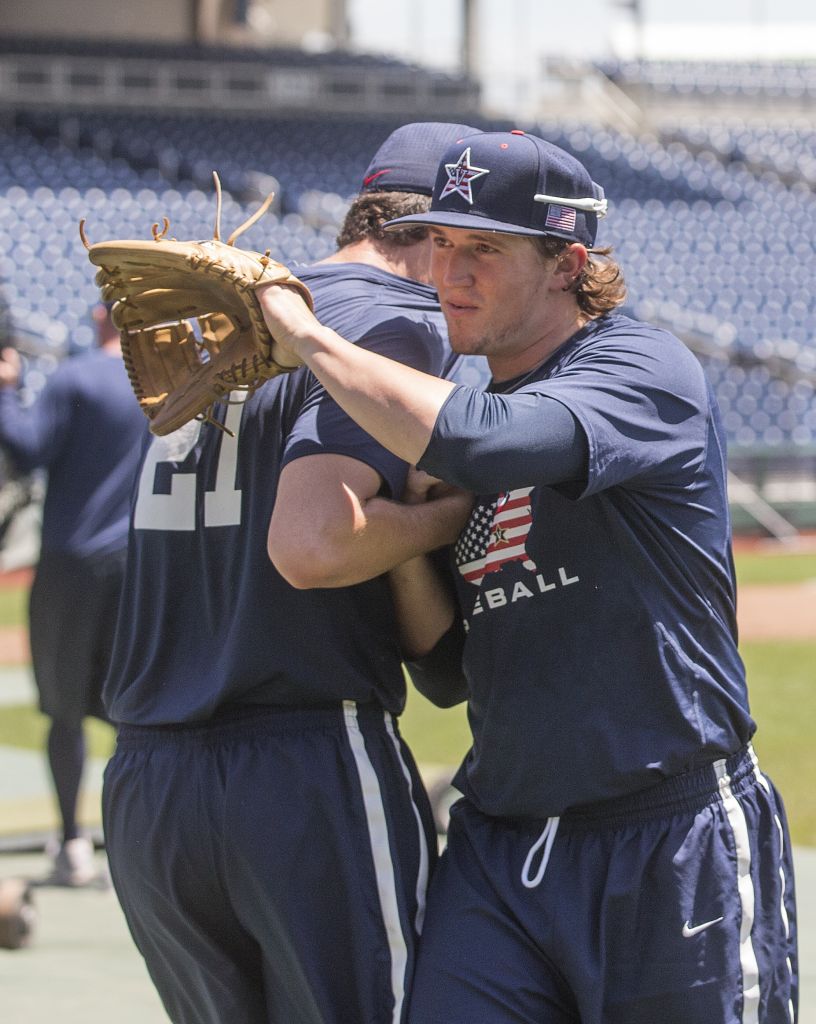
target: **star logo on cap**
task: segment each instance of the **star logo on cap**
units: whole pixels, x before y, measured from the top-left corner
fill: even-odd
[[[473,203],[471,184],[474,180],[489,173],[489,169],[478,168],[471,165],[471,150],[468,146],[455,164],[445,164],[448,180],[440,194],[440,199],[455,193],[463,197],[469,204]]]

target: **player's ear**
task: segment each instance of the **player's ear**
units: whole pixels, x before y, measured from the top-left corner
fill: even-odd
[[[558,255],[554,272],[553,281],[555,285],[565,292],[570,290],[586,265],[588,258],[588,253],[586,247],[579,243],[571,243]]]

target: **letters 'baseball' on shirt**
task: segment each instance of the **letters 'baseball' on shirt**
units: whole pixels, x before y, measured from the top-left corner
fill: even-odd
[[[737,750],[754,732],[736,636],[735,589],[726,483],[725,440],[715,400],[694,355],[673,335],[615,313],[587,324],[533,373],[481,393],[460,386],[448,397],[420,467],[478,492],[475,510],[453,553],[453,569],[467,632],[464,653],[474,743],[455,781],[484,813],[547,818],[574,806],[634,792]],[[545,447],[546,409],[554,401],[567,408],[587,438],[586,478],[546,487],[547,469],[537,454]]]

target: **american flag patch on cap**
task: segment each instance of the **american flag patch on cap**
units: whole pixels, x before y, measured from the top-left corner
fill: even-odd
[[[576,212],[574,208],[554,204],[550,204],[548,210],[545,222],[545,227],[568,231],[574,231],[576,223]]]

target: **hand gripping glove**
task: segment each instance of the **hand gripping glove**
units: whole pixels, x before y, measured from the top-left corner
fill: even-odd
[[[265,323],[255,291],[260,284],[275,283],[297,289],[310,308],[314,307],[309,289],[282,264],[265,254],[234,248],[235,238],[259,219],[269,206],[272,196],[223,243],[220,239],[221,194],[218,179],[214,174],[218,201],[214,239],[206,241],[181,241],[165,238],[170,225],[165,217],[162,230],[154,223],[152,240],[119,240],[88,244],[82,220],[79,231],[91,262],[99,268],[95,277],[104,302],[113,302],[112,317],[120,332],[123,356],[132,387],[155,435],[167,435],[196,417],[212,422],[213,405],[237,389],[252,392],[269,379],[297,367],[280,363],[273,357],[274,340]]]

